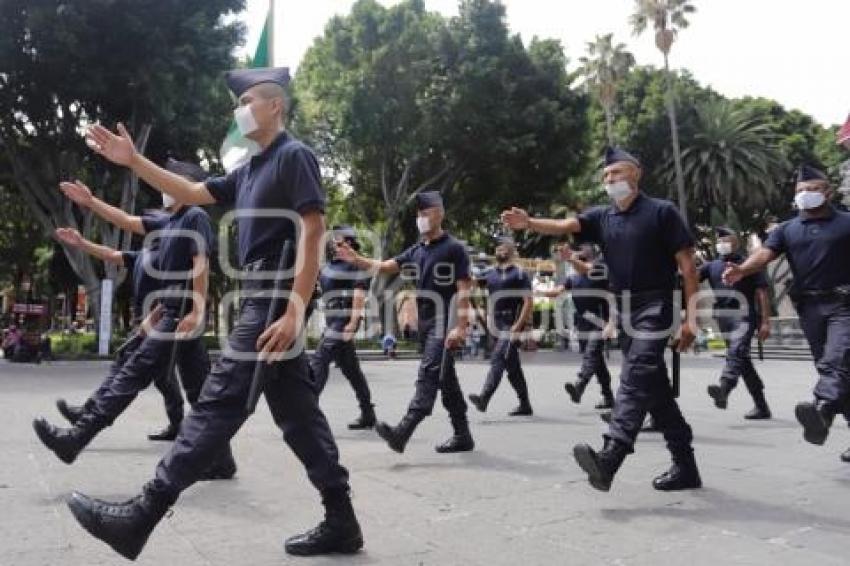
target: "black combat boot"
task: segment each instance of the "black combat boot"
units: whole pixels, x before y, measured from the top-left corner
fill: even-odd
[[[439,453],[451,453],[473,451],[475,444],[473,438],[469,429],[468,422],[465,418],[461,419],[453,419],[452,423],[454,431],[453,435],[447,440],[441,444],[435,447],[435,451]]]
[[[180,422],[172,422],[158,433],[150,434],[148,436],[149,441],[174,441],[178,434],[180,426]]]
[[[533,415],[533,410],[527,395],[524,395],[519,397],[519,405],[514,409],[507,414],[510,416],[529,416]]]
[[[374,411],[374,405],[371,404],[367,404],[361,407],[361,414],[357,419],[348,424],[348,429],[353,430],[361,430],[374,428],[376,424],[376,415]]]
[[[50,424],[43,418],[33,420],[33,427],[38,437],[45,446],[56,454],[61,461],[67,464],[73,463],[79,454],[84,448],[96,435],[102,427],[96,426],[89,416],[84,414],[72,428],[60,428]]]
[[[569,382],[565,383],[564,387],[566,391],[573,403],[579,404],[589,381],[582,377],[579,377],[574,384]]]
[[[803,427],[804,431],[803,436],[806,441],[818,445],[824,445],[835,415],[835,411],[824,401],[817,401],[815,402],[804,402],[798,403],[795,409],[795,414],[798,421]]]
[[[122,503],[111,503],[92,498],[78,492],[73,492],[67,503],[75,518],[85,530],[111,547],[118,553],[129,560],[135,560],[142,550],[150,534],[169,509],[171,505],[144,491],[141,495]]]
[[[840,457],[841,461],[846,463],[850,463],[850,448],[849,448],[844,452],[842,453]]]
[[[745,419],[750,420],[767,420],[772,418],[772,414],[764,396],[763,389],[752,393],[755,404],[754,408],[744,416]]]
[[[471,394],[467,396],[469,400],[478,411],[483,413],[486,412],[489,401],[489,397],[483,393],[479,395],[477,394]]]
[[[382,421],[377,424],[375,428],[377,433],[389,446],[393,450],[399,453],[403,453],[406,445],[417,425],[424,419],[424,415],[418,412],[413,411],[409,411],[401,420],[397,426],[393,427]]]
[[[603,391],[602,394],[603,398],[594,408],[598,410],[605,410],[612,409],[614,404],[614,398],[612,393],[609,389],[609,391]]]
[[[60,398],[56,402],[56,406],[60,414],[72,425],[76,424],[86,411],[87,406],[91,403],[88,400],[85,405],[79,406],[68,404],[65,399]]]
[[[710,397],[713,398],[715,406],[721,409],[726,409],[728,404],[728,399],[729,395],[734,388],[736,383],[728,379],[722,378],[721,377],[719,385],[715,384],[708,386],[707,390]]]
[[[653,481],[653,486],[656,490],[663,491],[675,491],[691,489],[697,489],[702,487],[702,483],[701,479],[692,450],[685,453],[673,456],[673,463],[669,470],[657,477]]]
[[[606,437],[603,449],[597,453],[589,444],[579,444],[574,447],[574,456],[578,464],[588,475],[589,482],[595,489],[606,492],[610,490],[615,475],[626,457],[631,451],[628,446],[614,439]]]
[[[613,414],[612,416],[612,411],[608,410],[599,414],[600,419],[607,424],[610,424],[612,420]]]
[[[322,496],[322,501],[325,508],[325,518],[318,526],[307,532],[287,539],[285,543],[285,551],[290,555],[309,556],[332,554],[350,554],[358,552],[363,546],[363,537],[351,503],[349,493],[347,488],[324,490]]]
[[[201,474],[197,481],[205,481],[228,480],[232,479],[235,475],[237,471],[237,466],[229,444],[216,458],[211,466]]]

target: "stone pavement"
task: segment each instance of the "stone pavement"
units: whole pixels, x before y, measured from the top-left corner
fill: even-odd
[[[837,458],[850,443],[850,434],[840,420],[824,448],[805,444],[792,414],[795,401],[808,398],[814,369],[806,362],[760,362],[776,418],[771,422],[748,423],[741,416],[751,407],[745,388],[734,391],[728,411],[716,411],[704,391],[719,373],[721,361],[705,355],[683,358],[683,409],[693,427],[705,488],[692,493],[659,494],[650,487],[652,477],[666,468],[669,460],[661,436],[644,432],[608,495],[591,490],[570,454],[574,443],[587,440],[598,446],[603,427],[592,408],[599,392],[592,383],[581,407],[570,404],[561,386],[579,368],[577,354],[540,353],[523,355],[536,415],[514,420],[504,415],[516,403],[506,379],[486,415],[470,413],[478,450],[462,455],[437,455],[432,448],[451,431],[442,406],[420,428],[403,456],[389,451],[372,432],[352,433],[344,425],[357,414],[352,392],[338,371],[333,373],[322,401],[338,440],[344,463],[351,472],[355,501],[366,539],[366,550],[353,557],[294,559],[283,554],[282,538],[313,526],[322,514],[318,499],[263,405],[235,438],[234,447],[240,469],[236,480],[195,486],[184,494],[172,515],[156,529],[138,563],[157,566],[321,564],[386,565],[719,565],[847,565],[850,561],[850,466]],[[72,467],[62,464],[36,441],[30,422],[38,414],[60,424],[53,402],[59,395],[80,402],[98,382],[105,364],[86,362],[30,366],[0,363],[0,566],[111,565],[126,562],[79,528],[62,501],[73,488],[104,498],[124,499],[135,494],[150,475],[166,445],[148,442],[145,435],[163,425],[165,417],[157,391],[147,390],[113,427],[102,433]],[[415,361],[364,363],[382,417],[393,422],[401,416],[412,392]],[[464,362],[458,365],[465,393],[477,391],[486,376],[483,362]]]

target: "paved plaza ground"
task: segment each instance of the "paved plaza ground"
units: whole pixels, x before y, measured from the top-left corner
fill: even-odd
[[[650,480],[669,464],[661,435],[644,433],[608,495],[591,490],[571,455],[572,445],[582,440],[600,445],[603,426],[592,407],[598,399],[598,389],[592,384],[581,407],[568,402],[562,383],[574,377],[579,364],[578,354],[545,352],[523,356],[536,416],[516,419],[505,416],[516,402],[506,380],[485,414],[470,412],[477,450],[462,455],[437,455],[432,447],[451,432],[442,406],[418,430],[403,456],[392,452],[371,432],[348,432],[346,424],[357,412],[348,383],[334,370],[322,402],[337,438],[344,463],[351,472],[354,500],[365,535],[366,549],[354,557],[298,559],[283,555],[283,538],[315,525],[322,512],[317,496],[263,405],[233,441],[239,470],[236,480],[195,486],[186,492],[171,515],[156,529],[138,563],[159,566],[323,564],[382,565],[777,565],[834,566],[850,564],[850,466],[837,458],[850,443],[850,432],[839,420],[824,448],[805,444],[792,414],[795,402],[809,397],[815,374],[810,362],[758,362],[775,415],[773,421],[753,423],[741,419],[751,404],[743,386],[734,392],[728,411],[715,410],[704,390],[717,377],[722,361],[706,355],[683,357],[682,406],[696,434],[695,445],[706,488],[693,492],[666,494],[653,491]],[[124,499],[138,492],[167,446],[147,441],[146,434],[161,427],[165,419],[159,394],[152,387],[109,429],[103,432],[73,466],[64,465],[39,444],[31,428],[32,417],[43,415],[60,424],[53,402],[58,396],[81,402],[107,368],[100,362],[59,362],[37,366],[0,363],[0,566],[84,566],[122,564],[124,560],[80,529],[63,502],[74,488],[102,498]],[[416,361],[365,362],[380,417],[396,422],[411,396]],[[465,393],[478,391],[486,372],[485,362],[463,362],[458,368]]]

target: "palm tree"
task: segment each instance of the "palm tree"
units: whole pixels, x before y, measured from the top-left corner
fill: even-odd
[[[695,133],[681,154],[681,168],[684,181],[691,190],[691,200],[700,208],[708,212],[701,218],[705,221],[720,217],[739,228],[749,228],[754,218],[780,195],[782,185],[788,176],[789,166],[771,126],[758,117],[724,100],[717,100],[698,107]],[[667,161],[661,177],[670,182],[678,173],[674,161]]]
[[[673,84],[669,66],[669,55],[679,30],[687,28],[689,23],[686,15],[696,13],[696,8],[687,0],[635,0],[636,4],[634,12],[630,19],[634,35],[641,35],[651,23],[655,32],[655,40],[657,48],[663,53],[667,85],[667,102],[671,131],[674,160],[676,168],[676,180],[680,210],[687,224],[688,220],[686,195],[681,165],[681,159]]]
[[[614,145],[613,118],[613,112],[616,101],[617,90],[620,82],[634,65],[635,60],[632,54],[626,50],[624,43],[613,45],[613,33],[602,36],[596,36],[595,40],[587,44],[587,56],[580,58],[581,67],[578,72],[585,78],[585,86],[596,95],[605,113],[606,123],[606,134],[609,145]]]

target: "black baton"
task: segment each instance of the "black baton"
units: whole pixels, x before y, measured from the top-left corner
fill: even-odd
[[[279,307],[281,300],[280,293],[285,271],[291,254],[292,242],[288,239],[284,244],[275,275],[272,290],[272,296],[265,324],[263,329],[267,329],[275,322],[275,312]],[[247,414],[250,415],[254,413],[264,384],[268,368],[270,364],[258,359],[255,366],[245,408]]]

